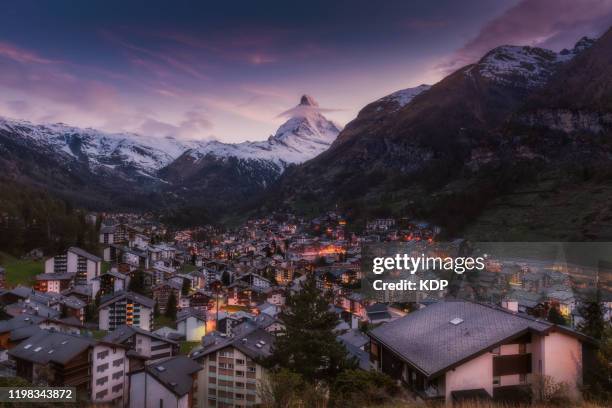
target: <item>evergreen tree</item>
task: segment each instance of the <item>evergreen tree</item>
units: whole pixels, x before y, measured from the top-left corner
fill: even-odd
[[[176,320],[177,308],[177,300],[173,290],[172,290],[168,299],[165,312],[165,316],[173,320]]]
[[[354,368],[354,362],[347,359],[347,354],[343,345],[337,341],[333,330],[338,322],[337,315],[329,310],[329,296],[322,295],[317,288],[314,277],[310,276],[304,283],[301,291],[288,297],[286,310],[281,314],[281,319],[285,325],[284,331],[275,341],[273,353],[267,362],[271,365],[285,368],[300,375],[309,383],[315,383],[323,380],[329,383],[333,382],[336,375],[346,368]]]
[[[578,313],[583,319],[578,326],[578,330],[584,334],[599,340],[602,336],[605,327],[604,310],[601,301],[601,294],[599,289],[593,302],[588,302],[582,303],[578,309]]]
[[[225,287],[229,286],[231,283],[231,277],[228,271],[224,271],[222,275],[221,280],[222,282]]]
[[[557,308],[553,306],[549,309],[547,318],[549,322],[560,325],[567,325],[567,321],[566,319],[560,312]]]
[[[128,291],[129,291],[143,295],[147,295],[147,291],[145,287],[145,279],[144,272],[139,269],[134,271],[130,280],[128,287]]]
[[[191,288],[191,281],[188,279],[183,279],[183,282],[181,292],[183,296],[185,296],[189,295]]]

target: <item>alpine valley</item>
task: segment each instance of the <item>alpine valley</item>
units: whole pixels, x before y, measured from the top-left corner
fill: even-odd
[[[39,125],[5,119],[0,122],[0,172],[14,182],[45,188],[82,206],[104,208],[164,209],[176,214],[204,214],[215,218],[289,209],[302,213],[317,213],[338,206],[354,220],[363,220],[371,216],[406,215],[427,219],[441,225],[450,235],[461,233],[483,239],[612,239],[612,164],[612,34],[610,30],[597,40],[583,38],[571,49],[559,52],[528,46],[500,46],[488,52],[479,61],[455,71],[437,83],[398,91],[365,106],[343,130],[323,116],[313,98],[304,95],[286,123],[265,141],[228,144],[217,141],[187,141],[130,134],[112,134],[62,125]],[[598,200],[587,199],[596,193]]]

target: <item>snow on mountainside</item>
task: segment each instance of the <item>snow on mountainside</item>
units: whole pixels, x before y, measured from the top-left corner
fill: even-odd
[[[393,102],[398,105],[397,109],[400,109],[407,105],[414,97],[427,90],[431,88],[431,85],[422,84],[416,87],[409,88],[397,91],[382,98],[376,102]],[[379,108],[382,109],[382,107]]]
[[[264,141],[250,142],[250,141],[234,144],[223,143],[218,141],[203,142],[199,145],[186,153],[197,162],[207,156],[211,156],[222,159],[232,157],[243,160],[253,160],[269,162],[277,167],[281,172],[288,164],[304,162],[316,156],[328,148],[335,139],[341,128],[323,116],[318,105],[311,96],[304,95],[297,106],[285,113],[291,116],[284,124],[279,127],[276,133]]]
[[[91,169],[95,171],[101,167],[113,169],[118,166],[127,167],[133,167],[143,175],[154,176],[158,169],[169,164],[195,142],[182,142],[170,137],[164,138],[149,137],[130,133],[107,133],[89,128],[83,129],[62,124],[45,124],[38,125],[25,121],[20,121],[0,118],[0,129],[22,137],[22,142],[31,146],[31,143],[41,149],[47,149],[53,153],[65,155],[67,159],[86,161]]]
[[[595,41],[584,36],[571,51],[566,49],[558,53],[547,49],[527,46],[513,46],[507,45],[498,47],[490,51],[476,64],[476,68],[482,76],[495,81],[509,85],[530,88],[537,88],[543,86],[557,69],[559,65],[568,61],[592,45]],[[470,75],[474,67],[470,67],[465,72]]]

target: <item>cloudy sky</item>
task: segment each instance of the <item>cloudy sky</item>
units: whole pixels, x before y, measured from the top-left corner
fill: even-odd
[[[469,0],[301,1],[132,1],[52,1],[21,0],[4,6],[0,18],[0,115],[40,122],[60,122],[112,131],[131,131],[161,136],[171,135],[183,138],[215,138],[226,141],[260,140],[273,133],[285,118],[278,115],[297,103],[302,93],[311,94],[326,111],[326,115],[344,126],[364,105],[391,92],[423,83],[434,83],[450,71],[473,61],[491,48],[501,44],[539,45],[557,50],[572,46],[582,35],[597,36],[612,24],[612,0]]]

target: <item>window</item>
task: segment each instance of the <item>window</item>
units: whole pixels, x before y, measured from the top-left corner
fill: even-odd
[[[122,365],[123,364],[123,360],[124,359],[120,358],[113,361],[113,367],[117,367]]]
[[[107,381],[108,383],[108,376],[104,376],[106,377],[102,377],[96,380],[96,385],[104,385]]]
[[[106,370],[107,368],[108,370],[109,364],[110,363],[106,363],[104,364],[103,364],[97,367],[96,371],[98,372],[102,372]]]
[[[235,385],[236,388],[244,388],[245,386],[246,385],[242,382],[236,382]]]
[[[164,404],[164,403],[163,399],[160,399],[159,402],[159,408],[163,408]]]
[[[498,376],[494,376],[493,379],[493,385],[495,386],[499,386],[500,384],[500,377]]]
[[[117,379],[121,378],[123,375],[123,371],[119,371],[113,374],[112,375],[112,379],[116,380]]]
[[[112,387],[112,392],[115,393],[119,391],[123,388],[123,383],[120,383]]]
[[[235,395],[235,399],[242,400],[244,399],[244,394],[236,393]]]
[[[101,391],[97,393],[96,394],[96,399],[101,399],[105,397],[108,393],[108,390],[104,390],[102,391]]]
[[[256,367],[247,367],[247,372],[251,373],[255,373],[256,371]]]
[[[244,371],[237,371],[239,370],[235,371],[235,375],[238,377],[244,377]]]
[[[215,384],[217,383],[217,379],[214,377],[209,377],[209,384]]]
[[[97,353],[97,359],[103,359],[109,355],[109,351],[108,350],[101,352]]]
[[[245,363],[246,362],[242,359],[237,359],[236,362],[237,365],[244,365]]]

